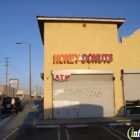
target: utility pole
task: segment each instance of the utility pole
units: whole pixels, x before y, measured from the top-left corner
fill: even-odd
[[[41,94],[41,86],[40,88],[40,96]]]
[[[5,61],[6,71],[6,96],[7,94],[7,87],[8,75],[8,69],[9,63],[8,65],[9,61],[9,58],[3,58],[5,59],[4,63]]]
[[[36,85],[36,86],[37,96],[38,94],[38,85]]]

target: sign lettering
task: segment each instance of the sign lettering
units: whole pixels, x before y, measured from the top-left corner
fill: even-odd
[[[58,81],[65,81],[69,79],[70,78],[70,74],[64,74],[66,73],[62,74],[54,74],[54,79]]]
[[[93,54],[89,53],[91,54],[81,54],[83,55],[77,54],[54,54],[53,59],[53,63],[56,64],[54,63],[58,64],[61,63],[59,64],[64,64],[68,63],[69,64],[78,63],[80,61],[83,63],[103,63],[101,62],[107,63],[111,63],[113,60],[113,54]]]

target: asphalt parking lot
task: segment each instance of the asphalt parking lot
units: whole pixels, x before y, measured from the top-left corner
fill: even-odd
[[[119,125],[115,126],[113,122],[113,125],[109,125],[112,123],[98,123],[80,124],[75,124],[49,125],[36,125],[38,126],[25,125],[18,128],[15,133],[11,135],[7,140],[49,140],[105,140],[103,139],[110,140],[128,140],[127,131],[128,133],[129,128],[134,127],[136,131],[137,130],[140,128],[140,122],[132,122],[128,125]],[[135,139],[139,139],[137,138],[132,138]]]
[[[43,118],[42,109],[42,105],[36,107],[36,109],[28,110],[23,111],[23,112],[1,120],[0,125],[1,123],[1,131],[0,136],[2,140],[55,140],[106,140],[127,140],[129,139],[127,135],[128,130],[133,127],[136,132],[140,129],[140,115],[134,116],[112,117],[91,118],[85,119],[72,119],[54,120],[56,119],[48,120],[44,120]],[[136,137],[138,138],[133,138],[133,140],[138,139],[140,139],[140,137]],[[129,133],[133,132],[132,128]],[[6,131],[3,130],[5,127]]]

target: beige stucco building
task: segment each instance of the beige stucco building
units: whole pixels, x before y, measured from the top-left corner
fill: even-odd
[[[41,36],[44,46],[44,71],[43,75],[44,83],[44,119],[74,118],[105,117],[112,116],[121,116],[135,114],[139,114],[140,98],[140,59],[139,55],[140,49],[140,30],[138,30],[128,37],[122,37],[121,43],[118,38],[118,30],[125,21],[125,18],[89,18],[57,17],[37,16]]]

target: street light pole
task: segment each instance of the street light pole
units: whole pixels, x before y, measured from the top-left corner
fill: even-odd
[[[19,41],[15,43],[18,44],[27,44],[29,47],[29,88],[30,102],[30,109],[31,107],[31,44],[30,43],[22,42]]]

